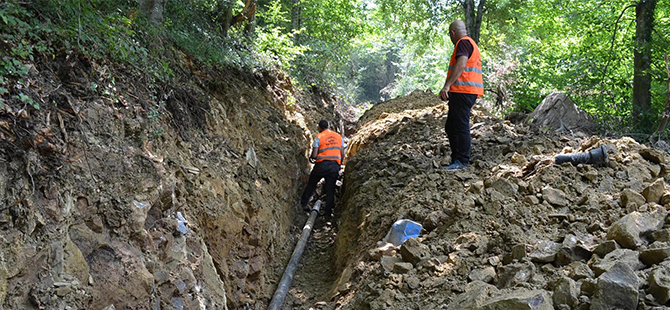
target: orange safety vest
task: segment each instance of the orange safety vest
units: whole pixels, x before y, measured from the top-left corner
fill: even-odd
[[[455,46],[451,57],[447,79],[452,73],[452,71],[456,64],[456,47],[461,40],[469,40],[473,47],[473,51],[471,56],[468,60],[464,69],[461,75],[454,84],[451,85],[450,92],[471,94],[475,94],[479,97],[483,96],[484,92],[482,70],[482,65],[480,52],[475,42],[470,37],[466,36],[458,40]]]
[[[316,136],[319,140],[319,144],[316,162],[320,162],[328,160],[336,161],[339,164],[341,164],[341,152],[343,148],[342,139],[340,135],[328,129],[325,129]]]

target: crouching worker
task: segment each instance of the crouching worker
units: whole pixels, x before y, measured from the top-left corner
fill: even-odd
[[[309,212],[308,204],[311,197],[315,190],[318,183],[321,179],[325,178],[326,203],[326,207],[324,211],[326,221],[330,221],[334,205],[334,194],[337,180],[339,176],[340,166],[344,157],[344,146],[342,137],[337,133],[329,129],[329,123],[325,120],[320,120],[318,125],[320,133],[316,136],[312,145],[312,149],[310,161],[316,162],[311,172],[308,182],[301,199],[301,204],[304,211]]]

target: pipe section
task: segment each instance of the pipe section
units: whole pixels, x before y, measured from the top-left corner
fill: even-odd
[[[608,160],[607,148],[603,145],[599,147],[588,151],[589,152],[576,153],[560,154],[555,156],[555,164],[561,164],[565,162],[569,162],[576,166],[576,165],[581,164],[588,164],[601,165],[606,164]]]
[[[312,229],[320,209],[321,201],[318,200],[310,212],[310,215],[303,229],[302,235],[295,248],[291,258],[280,281],[271,301],[268,307],[268,310],[280,310],[294,276],[299,261],[303,253]]]

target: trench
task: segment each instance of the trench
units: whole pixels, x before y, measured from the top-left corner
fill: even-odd
[[[339,202],[336,201],[334,222],[326,222],[321,214],[317,217],[308,240],[298,264],[293,278],[280,309],[317,309],[330,310],[335,309],[337,305],[333,297],[333,286],[337,279],[337,275],[334,267],[334,245],[338,230],[337,226]],[[308,220],[309,214],[296,209],[296,215],[293,219],[289,234],[291,239],[291,250],[295,247],[303,232],[303,228]],[[325,201],[325,193],[323,193],[323,180],[318,186],[312,200],[311,205],[317,200]],[[289,261],[282,263],[281,270],[283,273]],[[340,195],[341,189],[339,186],[336,190],[336,200]],[[281,278],[281,272],[276,277]]]

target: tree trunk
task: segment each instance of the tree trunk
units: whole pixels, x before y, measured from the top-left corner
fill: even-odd
[[[668,82],[668,89],[666,93],[666,97],[665,108],[663,113],[661,122],[654,133],[650,137],[650,141],[653,146],[657,141],[661,140],[662,135],[664,131],[665,131],[670,120],[670,62],[667,52],[665,55],[665,60],[666,72],[668,77],[666,81]]]
[[[231,26],[237,23],[247,21],[244,27],[244,32],[245,36],[250,37],[254,33],[256,21],[255,23],[255,15],[257,7],[257,0],[247,0],[245,7],[240,13],[232,17]]]
[[[244,27],[244,32],[245,36],[250,37],[252,36],[255,30],[256,23],[255,18],[255,14],[248,18],[247,22]]]
[[[634,69],[633,92],[633,117],[636,124],[640,124],[645,123],[644,118],[644,114],[648,113],[651,107],[651,76],[650,72],[651,64],[651,47],[650,43],[654,19],[654,9],[658,0],[641,0],[636,7],[636,34],[634,50]]]
[[[225,18],[223,26],[223,33],[226,38],[227,36],[231,26],[233,17],[232,12],[232,7],[227,7],[224,12],[224,18]]]
[[[466,29],[470,37],[478,44],[479,42],[480,31],[484,8],[486,0],[480,0],[478,5],[476,7],[474,0],[464,0],[460,2],[463,7],[465,18]]]
[[[295,31],[294,33],[293,42],[295,46],[299,45],[300,38],[299,37],[299,33],[297,33],[298,30],[302,27],[301,18],[302,4],[301,6],[300,0],[293,0],[292,3],[291,18],[292,26],[292,30]]]
[[[232,23],[233,17],[232,13],[233,7],[231,2],[227,1],[219,1],[217,10],[222,13],[217,17],[217,21],[221,26],[222,32],[224,37],[227,37]]]
[[[148,17],[149,21],[152,25],[160,25],[163,21],[163,13],[165,4],[165,0],[138,0],[140,7],[141,12]]]

